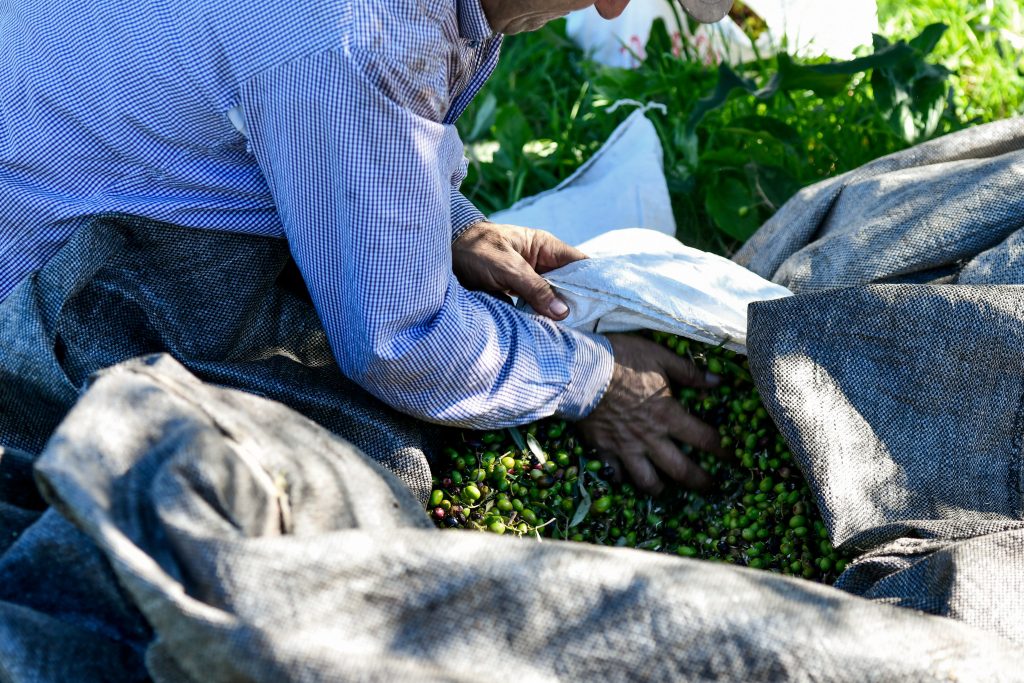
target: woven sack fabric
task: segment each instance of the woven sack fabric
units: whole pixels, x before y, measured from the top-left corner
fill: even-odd
[[[408,489],[425,501],[431,487],[427,456],[433,428],[395,413],[338,373],[321,327],[282,240],[187,229],[127,216],[98,216],[80,220],[74,237],[45,268],[22,283],[0,306],[0,680],[39,681],[146,680],[141,657],[154,635],[111,572],[108,559],[93,543],[46,505],[33,480],[33,465],[56,427],[71,409],[92,373],[130,358],[156,352],[171,354],[207,381],[280,400],[345,437],[397,474]],[[123,416],[107,415],[107,425],[117,425]]]
[[[183,228],[129,216],[101,216],[84,219],[71,241],[38,273],[25,280],[0,306],[0,446],[39,454],[48,437],[73,404],[89,374],[142,354],[168,352],[206,381],[239,388],[283,402],[349,440],[396,473],[425,502],[432,484],[425,449],[432,428],[390,409],[339,373],[324,333],[283,240]]]
[[[853,597],[836,589],[750,570],[633,550],[433,529],[417,500],[396,477],[347,443],[277,402],[202,383],[165,355],[125,362],[101,375],[62,423],[36,465],[41,490],[53,506],[7,553],[53,560],[58,549],[76,566],[19,580],[62,599],[2,603],[0,677],[10,680],[138,680],[148,675],[160,683],[239,681],[468,681],[491,675],[524,681],[826,680],[830,681],[1015,680],[1022,670],[1020,650],[997,636],[962,623]]]
[[[1022,466],[1024,435],[1024,213],[1024,120],[1015,119],[967,130],[879,160],[847,174],[804,190],[761,229],[735,258],[760,274],[794,290],[795,298],[750,305],[748,346],[753,374],[767,406],[810,481],[834,541],[862,553],[836,584],[855,594],[969,622],[1024,646],[1024,523]]]

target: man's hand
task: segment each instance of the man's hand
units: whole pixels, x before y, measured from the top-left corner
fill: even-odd
[[[462,285],[468,289],[492,292],[508,292],[527,301],[536,312],[556,320],[563,320],[570,310],[555,294],[551,286],[539,275],[584,258],[584,254],[544,231],[515,226],[495,224],[485,221],[476,224],[465,231],[452,245],[453,270]]]
[[[701,373],[693,363],[652,342],[639,337],[624,335],[608,335],[615,355],[615,366],[610,384],[599,404],[590,415],[579,423],[584,437],[596,448],[604,461],[617,469],[620,462],[639,489],[651,493],[659,493],[663,487],[657,470],[688,488],[705,488],[711,484],[710,476],[694,462],[680,452],[673,439],[688,443],[701,450],[718,453],[720,449],[717,431],[690,415],[671,394],[669,380],[681,385],[702,388],[717,386],[718,378]]]

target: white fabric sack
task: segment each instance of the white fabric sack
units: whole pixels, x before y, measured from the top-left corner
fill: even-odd
[[[567,34],[597,62],[613,67],[634,68],[645,58],[645,48],[654,19],[664,19],[676,45],[675,53],[681,53],[683,40],[705,62],[710,64],[722,61],[735,64],[774,54],[784,46],[788,53],[808,57],[829,56],[836,59],[849,59],[856,47],[871,44],[871,35],[878,31],[877,0],[748,0],[745,4],[766,22],[768,29],[753,43],[729,17],[714,24],[700,25],[692,33],[684,18],[683,26],[679,26],[669,0],[632,2],[618,19],[604,21],[593,7],[570,14],[567,20]]]
[[[635,112],[616,128],[602,147],[570,177],[551,190],[522,200],[508,209],[489,216],[490,221],[547,230],[569,244],[579,244],[609,230],[630,227],[643,227],[674,235],[676,227],[663,167],[663,150],[655,128],[645,115],[646,107]]]
[[[563,324],[590,332],[607,333],[649,329],[681,335],[714,345],[722,344],[742,354],[746,352],[747,305],[753,302],[791,296],[790,290],[766,280],[726,258],[687,247],[674,238],[655,231],[635,228],[609,232],[578,246],[589,258],[548,273],[544,276],[572,311]]]

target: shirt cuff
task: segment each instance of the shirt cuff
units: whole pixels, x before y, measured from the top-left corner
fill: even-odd
[[[450,194],[452,234],[451,240],[453,244],[469,227],[486,219],[485,215],[476,208],[458,189],[453,187]]]
[[[614,366],[614,354],[608,339],[602,335],[577,332],[575,336],[577,343],[574,353],[571,379],[565,389],[555,413],[559,418],[573,421],[582,419],[589,415],[602,399],[610,383]]]

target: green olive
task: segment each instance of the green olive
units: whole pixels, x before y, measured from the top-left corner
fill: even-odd
[[[667,347],[692,358],[701,367],[722,377],[722,384],[708,390],[684,387],[676,395],[680,403],[714,429],[724,450],[735,453],[738,462],[718,460],[712,455],[684,445],[681,450],[713,475],[718,484],[714,490],[699,496],[681,491],[668,491],[654,498],[637,492],[628,482],[605,481],[603,461],[583,446],[575,426],[557,419],[522,426],[519,433],[530,434],[549,457],[540,466],[531,464],[529,451],[515,450],[510,431],[463,432],[458,443],[443,448],[445,468],[432,472],[428,511],[438,526],[457,526],[522,536],[537,536],[648,549],[827,581],[847,568],[848,556],[832,547],[809,489],[783,439],[771,421],[750,376],[749,365],[743,357],[725,349],[710,347],[660,332],[653,337]],[[590,516],[569,525],[588,498]]]

